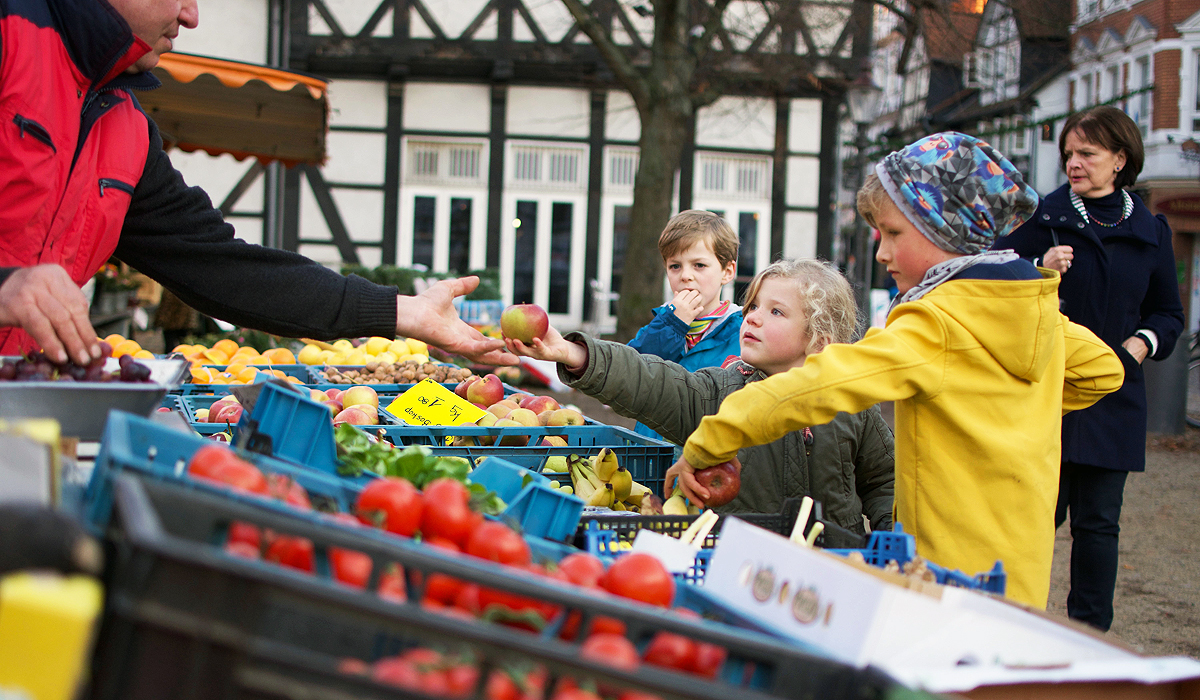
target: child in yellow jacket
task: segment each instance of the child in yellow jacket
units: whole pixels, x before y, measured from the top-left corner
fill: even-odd
[[[839,411],[856,412],[883,401],[895,401],[896,443],[895,521],[915,537],[918,554],[935,563],[973,574],[1003,560],[1011,599],[1042,608],[1047,603],[1054,538],[1054,513],[1059,475],[1061,414],[1086,407],[1121,386],[1124,369],[1115,354],[1089,330],[1071,322],[1058,311],[1058,273],[1034,267],[1011,251],[986,251],[993,241],[1031,216],[1038,199],[1009,161],[982,140],[951,132],[929,136],[882,159],[858,196],[859,211],[882,235],[876,259],[888,268],[900,290],[883,329],[873,329],[855,345],[832,345],[802,366],[755,383],[727,397],[717,414],[705,418],[688,440],[681,459],[667,473],[667,489],[677,480],[687,495],[701,501],[708,495],[691,472],[726,461],[743,447],[773,441],[785,433],[830,421]]]

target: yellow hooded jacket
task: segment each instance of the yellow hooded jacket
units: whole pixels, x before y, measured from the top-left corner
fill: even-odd
[[[1007,596],[1031,606],[1047,605],[1054,536],[1054,515],[1060,468],[1060,425],[1063,412],[1085,408],[1121,386],[1124,374],[1119,357],[1088,329],[1071,322],[1058,311],[1058,273],[1040,268],[1042,279],[1004,281],[968,279],[946,281],[916,301],[899,304],[889,315],[885,329],[873,329],[855,345],[831,345],[799,367],[747,386],[726,398],[717,414],[705,418],[685,445],[684,456],[696,469],[724,462],[743,447],[770,442],[791,431],[828,422],[840,411],[857,412],[882,401],[895,401],[896,446],[895,521],[915,537],[918,554],[935,563],[973,575],[990,569],[1000,559],[1008,575]]]

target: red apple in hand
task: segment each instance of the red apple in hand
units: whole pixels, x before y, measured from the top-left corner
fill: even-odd
[[[527,345],[532,345],[534,338],[543,339],[549,328],[549,320],[546,311],[534,304],[520,304],[507,307],[502,313],[500,320],[501,331],[505,337],[518,340]]]
[[[705,469],[695,471],[694,476],[699,484],[709,492],[709,497],[705,500],[704,505],[709,508],[722,506],[733,500],[738,494],[740,490],[740,466],[733,461],[728,461]]]

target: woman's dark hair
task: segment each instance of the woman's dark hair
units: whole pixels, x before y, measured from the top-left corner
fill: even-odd
[[[1144,164],[1144,148],[1139,128],[1132,119],[1119,109],[1111,106],[1096,106],[1071,115],[1064,124],[1059,137],[1060,167],[1066,172],[1065,142],[1068,134],[1077,130],[1085,141],[1102,147],[1116,154],[1124,150],[1127,162],[1116,175],[1114,183],[1116,188],[1130,187],[1135,184]]]

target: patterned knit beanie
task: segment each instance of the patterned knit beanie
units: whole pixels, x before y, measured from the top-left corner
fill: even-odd
[[[987,250],[996,239],[1006,234],[1029,218],[1038,206],[1038,196],[1009,161],[986,142],[971,136],[955,132],[945,132],[926,137],[886,156],[876,167],[876,173],[891,199],[917,229],[938,247],[948,252],[971,255]]]

